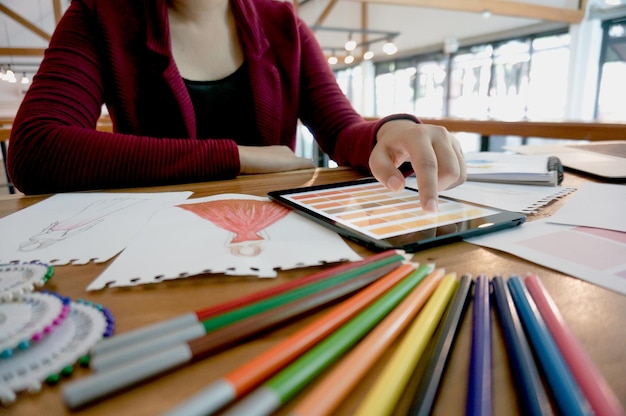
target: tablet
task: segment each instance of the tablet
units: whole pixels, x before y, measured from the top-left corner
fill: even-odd
[[[272,191],[267,194],[270,199],[293,210],[302,215],[337,232],[341,235],[373,250],[400,249],[411,252],[520,225],[526,220],[525,215],[447,198],[439,197],[438,213],[425,212],[419,204],[419,193],[416,189],[406,188],[398,193],[390,191],[373,177],[361,180],[309,187]]]

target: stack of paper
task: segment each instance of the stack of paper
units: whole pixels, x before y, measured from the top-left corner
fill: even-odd
[[[489,235],[468,239],[468,242],[508,252],[531,261],[626,295],[626,218],[623,214],[626,208],[626,186],[611,184],[588,183],[573,194],[564,206],[549,218],[528,222],[514,230],[505,230]]]

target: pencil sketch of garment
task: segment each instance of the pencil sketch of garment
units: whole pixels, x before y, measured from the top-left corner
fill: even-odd
[[[233,236],[227,244],[232,254],[240,256],[255,256],[263,252],[263,242],[269,238],[265,229],[288,214],[289,210],[272,202],[243,199],[224,199],[192,204],[177,205],[179,207],[189,211],[227,231],[233,232]]]
[[[142,199],[132,198],[116,198],[114,199],[106,199],[94,201],[76,214],[63,220],[54,221],[40,232],[21,244],[20,243],[19,251],[30,251],[47,247],[55,243],[84,232],[92,228],[96,225],[104,221],[106,217],[146,200]]]

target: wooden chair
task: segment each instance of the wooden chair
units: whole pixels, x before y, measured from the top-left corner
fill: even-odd
[[[7,182],[7,186],[10,194],[15,194],[15,188],[11,182],[8,173],[6,164],[7,156],[7,145],[10,134],[10,127],[1,126],[0,129],[0,149],[2,154],[3,166],[6,177]]]
[[[2,153],[3,163],[3,167],[4,169],[7,182],[6,186],[7,186],[10,194],[14,194],[15,193],[15,189],[13,185],[10,180],[7,169],[6,165],[7,149],[6,141],[0,141],[0,149]]]

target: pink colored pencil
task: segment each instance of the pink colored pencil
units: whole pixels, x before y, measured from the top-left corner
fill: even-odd
[[[599,372],[581,345],[568,326],[553,300],[543,285],[538,276],[531,274],[526,276],[524,281],[558,347],[580,387],[590,404],[595,414],[599,416],[624,416],[626,413],[606,381]]]

